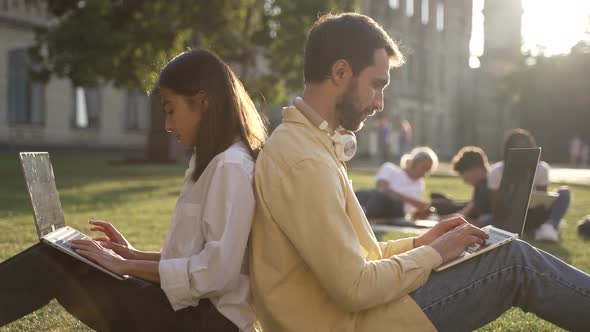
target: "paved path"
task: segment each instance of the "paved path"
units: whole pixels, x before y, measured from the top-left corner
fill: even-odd
[[[590,186],[590,169],[574,168],[569,168],[558,165],[553,165],[550,174],[550,178],[551,182],[556,183],[586,185]],[[369,172],[376,172],[378,167],[377,164],[364,161],[359,161],[355,160],[350,163],[350,167],[365,170]],[[456,176],[452,171],[452,167],[450,163],[446,162],[441,162],[437,170],[433,175],[446,176]]]
[[[557,166],[552,166],[550,173],[550,179],[552,183],[578,184],[583,185],[590,185],[590,169],[576,169]],[[435,175],[453,176],[452,167],[450,163],[441,163]]]

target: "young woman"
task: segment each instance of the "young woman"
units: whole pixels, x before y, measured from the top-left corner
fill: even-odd
[[[550,166],[545,161],[540,161],[537,166],[534,182],[533,195],[529,204],[529,210],[527,214],[526,227],[525,231],[532,234],[535,240],[540,241],[544,241],[555,242],[559,241],[559,233],[560,225],[569,207],[571,199],[571,192],[569,188],[565,186],[557,188],[554,194],[555,199],[549,206],[534,204],[535,196],[547,193],[550,182],[549,178]],[[506,155],[508,149],[519,148],[528,148],[537,147],[536,140],[530,132],[520,128],[510,130],[507,134],[503,148],[503,154]],[[488,187],[491,192],[491,204],[493,210],[495,207],[496,197],[499,189],[504,167],[503,160],[491,166],[488,176]]]
[[[162,69],[156,86],[166,117],[165,130],[193,152],[163,249],[159,253],[136,250],[113,225],[104,221],[90,220],[91,230],[105,234],[92,240],[71,241],[71,245],[78,253],[119,274],[131,276],[121,282],[41,243],[0,265],[0,281],[14,286],[8,295],[3,291],[0,301],[0,326],[35,310],[55,297],[70,313],[96,330],[245,331],[254,330],[255,316],[249,304],[249,280],[244,259],[255,205],[252,183],[254,161],[266,138],[266,129],[245,89],[228,66],[210,51],[184,51]],[[41,277],[31,277],[31,270],[38,272]]]
[[[389,162],[384,163],[380,168],[375,178],[376,184],[376,190],[360,191],[355,193],[368,218],[401,218],[408,214],[415,218],[426,218],[431,212],[431,207],[429,203],[423,200],[423,196],[425,188],[424,177],[437,169],[438,159],[434,151],[428,147],[419,147],[414,149],[409,153],[402,156],[399,167]]]

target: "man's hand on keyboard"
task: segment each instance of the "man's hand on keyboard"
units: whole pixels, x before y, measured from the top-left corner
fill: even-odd
[[[463,224],[454,228],[441,236],[430,244],[441,256],[443,260],[443,264],[457,257],[465,251],[470,246],[476,244],[483,245],[488,236],[484,231],[479,228],[468,223],[463,223]]]
[[[467,222],[464,218],[460,217],[453,217],[455,218],[446,219],[439,222],[433,227],[425,233],[417,237],[414,242],[414,247],[418,247],[422,245],[429,245],[434,241],[439,238],[444,234],[461,225],[467,224]]]

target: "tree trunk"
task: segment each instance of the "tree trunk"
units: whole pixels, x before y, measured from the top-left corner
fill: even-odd
[[[169,137],[164,128],[165,114],[161,111],[161,107],[158,93],[154,92],[149,96],[150,100],[149,105],[150,120],[147,141],[146,159],[150,162],[171,162],[169,144]]]

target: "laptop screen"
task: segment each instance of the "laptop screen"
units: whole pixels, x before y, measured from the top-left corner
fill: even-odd
[[[538,162],[540,156],[541,148],[527,148],[525,149],[508,149],[504,162],[504,167],[500,187],[496,196],[496,204],[494,216],[493,226],[500,228],[509,232],[516,233],[522,236],[524,229],[527,212],[535,175]]]
[[[27,186],[30,196],[36,222],[37,231],[40,238],[54,230],[65,226],[65,223],[58,192],[55,183],[54,175],[48,152],[21,152],[20,157],[21,163]]]

